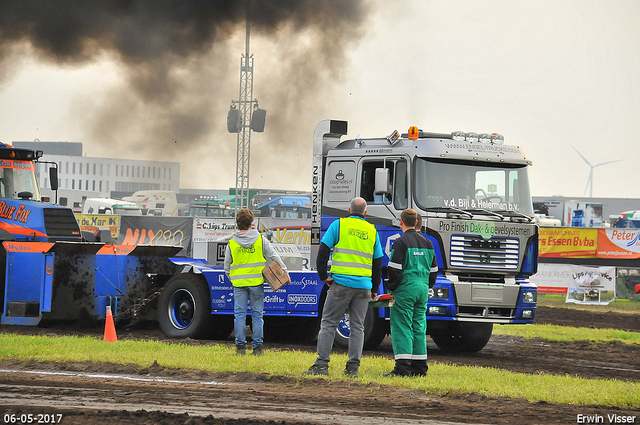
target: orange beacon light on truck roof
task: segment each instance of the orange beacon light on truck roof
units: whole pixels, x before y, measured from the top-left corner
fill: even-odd
[[[419,136],[419,130],[417,126],[410,126],[408,132],[408,138],[413,140],[417,140]]]

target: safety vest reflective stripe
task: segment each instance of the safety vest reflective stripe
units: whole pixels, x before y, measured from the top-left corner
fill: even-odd
[[[373,255],[377,234],[374,226],[364,220],[357,218],[349,217],[340,220],[339,240],[333,248],[331,273],[346,275],[357,276],[370,277],[372,274]]]
[[[258,273],[260,274],[251,274],[239,275],[235,275],[232,277],[230,277],[230,280],[233,282],[238,280],[249,279],[261,278],[262,277],[262,273]]]
[[[260,266],[264,267],[266,264],[266,262],[265,261],[261,261],[263,262],[251,263],[235,265],[230,266],[231,271],[232,270],[240,268],[256,267]]]
[[[336,247],[335,246],[333,252],[336,253],[353,254],[366,258],[373,258],[373,254],[371,253],[367,253],[362,251],[358,251],[353,249],[348,249]]]
[[[390,261],[389,260],[387,268],[390,268],[398,270],[402,270],[402,264]]]
[[[338,261],[334,261],[336,260],[332,261],[332,271],[333,273],[337,273],[336,271],[336,267],[355,268],[361,268],[365,270],[371,270],[371,266],[364,264],[346,262]]]
[[[230,266],[229,278],[234,286],[238,287],[253,286],[257,286],[264,283],[264,279],[262,275],[262,271],[266,265],[266,260],[263,255],[262,236],[260,236],[252,246],[247,248],[243,247],[233,239],[228,242],[232,257],[232,262]]]

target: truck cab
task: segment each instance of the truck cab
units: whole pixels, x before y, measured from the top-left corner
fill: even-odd
[[[82,214],[105,214],[109,215],[113,214],[118,215],[128,215],[139,216],[143,215],[141,206],[135,203],[127,201],[107,198],[87,198],[84,202],[82,209]]]
[[[214,195],[212,196],[201,196],[190,202],[189,207],[188,215],[192,217],[219,218],[228,218],[234,216],[235,197]]]
[[[79,241],[81,237],[79,226],[71,210],[43,201],[37,183],[34,164],[42,155],[42,151],[15,148],[9,144],[0,143],[0,240],[33,241],[48,242],[59,241]]]
[[[260,217],[283,218],[309,218],[311,209],[311,201],[308,197],[284,195],[285,196],[279,196],[261,204],[256,207],[255,215]]]
[[[532,323],[536,309],[537,289],[528,279],[537,271],[538,228],[534,220],[533,204],[529,189],[528,167],[533,163],[522,147],[503,145],[503,138],[498,135],[456,132],[450,133],[426,133],[414,126],[403,136],[396,131],[386,138],[359,138],[341,141],[340,121],[325,121],[316,130],[314,153],[322,152],[321,159],[314,162],[324,184],[315,186],[314,200],[322,205],[313,209],[323,213],[315,217],[312,226],[312,241],[318,242],[333,220],[346,216],[352,198],[359,196],[368,201],[367,220],[376,226],[385,255],[383,266],[387,264],[393,242],[400,237],[399,214],[406,208],[414,208],[423,218],[423,234],[432,241],[436,252],[439,272],[435,286],[431,288],[428,310],[428,332],[440,348],[458,351],[478,351],[488,342],[494,324]],[[388,309],[380,309],[379,318],[389,318]],[[383,282],[374,292],[384,293],[388,290]]]
[[[178,216],[178,206],[176,194],[172,191],[160,190],[141,190],[133,193],[131,196],[123,197],[123,200],[134,203],[140,206],[144,215],[161,216]]]

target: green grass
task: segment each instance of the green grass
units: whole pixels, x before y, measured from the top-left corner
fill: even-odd
[[[94,337],[58,337],[28,336],[6,333],[0,335],[0,360],[78,362],[112,363],[134,365],[144,369],[156,362],[162,367],[188,370],[204,370],[216,373],[262,373],[292,377],[298,385],[304,385],[306,379],[300,374],[314,362],[315,353],[292,350],[267,350],[264,357],[245,356],[239,361],[233,348],[223,344],[217,345],[196,346],[154,341],[126,340],[110,343]],[[528,374],[516,373],[493,368],[455,366],[431,361],[428,378],[384,378],[381,373],[388,372],[393,366],[393,361],[387,358],[364,355],[358,381],[363,384],[376,382],[380,384],[417,389],[431,395],[462,394],[476,393],[490,397],[522,398],[530,401],[566,404],[599,405],[624,408],[640,408],[640,383],[542,374]],[[345,354],[333,354],[329,380],[345,379],[342,375],[342,367],[348,358]]]
[[[606,305],[592,305],[572,303],[566,303],[566,295],[556,294],[538,294],[538,306],[551,307],[555,307],[594,312],[610,312],[630,314],[640,314],[640,302],[626,299],[617,299]]]
[[[617,340],[627,344],[640,344],[640,333],[613,329],[597,329],[582,327],[578,328],[545,324],[534,324],[530,325],[494,325],[493,330],[493,335],[507,335],[520,336],[529,339],[538,338],[556,342],[579,341],[607,342]]]

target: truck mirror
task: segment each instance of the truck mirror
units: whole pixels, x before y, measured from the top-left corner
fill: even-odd
[[[58,190],[58,177],[57,168],[55,167],[50,167],[49,170],[49,174],[51,190],[55,191]]]
[[[390,176],[388,168],[377,168],[375,171],[375,184],[374,195],[382,195],[390,193],[390,181],[389,176]]]

